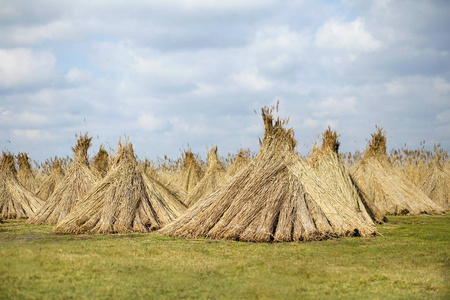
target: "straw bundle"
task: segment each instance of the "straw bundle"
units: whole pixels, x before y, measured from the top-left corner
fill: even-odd
[[[232,163],[228,169],[228,175],[231,177],[235,176],[238,173],[248,165],[251,160],[251,156],[250,151],[249,149],[245,150],[244,149],[240,149],[239,153],[237,154]]]
[[[77,141],[76,146],[72,148],[75,158],[74,162],[67,172],[63,180],[59,183],[51,196],[47,200],[43,207],[39,211],[34,218],[29,220],[29,224],[47,224],[54,225],[61,221],[76,205],[88,192],[97,180],[97,178],[89,168],[88,161],[87,152],[91,144],[92,137],[88,139],[87,134],[81,135]]]
[[[420,187],[433,201],[446,210],[450,210],[450,174],[444,168],[442,163],[440,154],[435,152],[434,159],[430,166],[427,170],[425,174],[425,178]]]
[[[43,182],[36,192],[36,195],[41,199],[45,201],[52,195],[55,190],[58,183],[62,182],[65,176],[64,172],[62,168],[60,159],[56,157],[55,158],[52,163],[52,168],[49,175],[45,178]]]
[[[172,194],[178,199],[182,201],[183,203],[186,198],[187,194],[184,189],[182,189],[177,185],[172,182],[169,175],[162,170],[156,169],[147,158],[142,165],[143,170],[145,174],[155,182],[158,186],[162,186]]]
[[[30,191],[34,192],[38,189],[39,185],[38,181],[37,181],[32,169],[31,166],[28,156],[26,153],[19,153],[17,156],[18,163],[18,167],[17,178],[21,184],[25,187]]]
[[[332,131],[330,127],[323,133],[323,139],[321,148],[314,146],[311,154],[308,159],[316,171],[318,176],[329,185],[334,193],[339,193],[349,207],[353,206],[356,210],[360,209],[364,206],[365,209],[375,222],[380,223],[384,222],[384,217],[378,209],[372,203],[366,203],[371,200],[365,199],[362,193],[355,185],[351,178],[348,170],[345,166],[338,154],[340,143],[336,131]]]
[[[438,214],[442,212],[442,208],[437,205],[412,183],[401,175],[392,165],[389,160],[386,151],[386,139],[381,128],[377,128],[377,132],[372,135],[372,139],[364,154],[363,158],[351,171],[352,177],[357,186],[363,191],[365,196],[380,210],[383,215],[402,215],[406,214],[415,215],[423,213],[434,214]]]
[[[94,158],[93,162],[92,163],[92,167],[93,171],[97,176],[102,178],[105,177],[109,169],[109,156],[108,152],[104,149],[103,145],[101,145],[97,154]]]
[[[204,176],[198,183],[188,194],[185,203],[189,207],[195,203],[201,198],[207,196],[229,181],[229,177],[226,172],[225,168],[222,163],[219,159],[217,152],[218,150],[216,145],[208,152],[207,159],[208,168]]]
[[[185,150],[183,156],[183,167],[181,171],[180,178],[181,187],[188,193],[195,187],[204,175],[200,165],[199,165],[195,156],[190,150]]]
[[[95,185],[89,194],[79,204],[76,209],[72,212],[53,230],[57,233],[68,234],[91,233],[111,233],[144,232],[157,229],[176,218],[185,210],[185,206],[169,191],[148,177],[138,165],[134,155],[132,145],[119,143],[118,152],[107,175]]]
[[[367,215],[350,207],[333,193],[327,185],[315,175],[311,168],[297,156],[294,150],[296,143],[292,129],[286,129],[287,119],[273,119],[272,112],[274,108],[269,109],[264,107],[262,113],[265,129],[264,137],[260,151],[249,165],[232,179],[228,184],[195,204],[184,215],[161,230],[161,234],[184,237],[206,237],[218,239],[260,242],[279,241],[300,241],[317,240],[333,237],[355,235],[366,236],[376,234],[374,223]]]
[[[0,164],[0,219],[16,219],[32,217],[42,205],[42,201],[31,192],[28,190],[17,180],[16,175],[14,156],[9,153],[3,152]]]

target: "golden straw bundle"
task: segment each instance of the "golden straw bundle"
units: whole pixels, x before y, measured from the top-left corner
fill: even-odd
[[[32,192],[36,192],[39,186],[39,184],[31,167],[31,165],[27,154],[25,153],[19,153],[17,156],[18,163],[18,167],[17,178],[22,185]]]
[[[436,204],[421,191],[412,183],[406,179],[394,168],[390,162],[386,152],[386,139],[384,133],[381,128],[377,128],[376,134],[372,134],[372,138],[365,152],[362,160],[355,165],[351,172],[353,180],[356,184],[375,207],[379,209],[383,215],[402,215],[406,214],[415,215],[423,213],[432,214],[440,214],[443,209]]]
[[[264,107],[262,113],[265,129],[264,138],[259,152],[249,165],[238,174],[226,185],[189,208],[184,215],[161,230],[162,234],[178,237],[206,237],[218,239],[260,242],[280,241],[301,241],[318,240],[333,237],[358,235],[365,236],[376,234],[375,225],[367,213],[355,209],[355,205],[350,206],[333,192],[295,152],[294,148],[296,143],[292,129],[285,129],[288,119],[273,118],[273,108]]]
[[[42,201],[31,192],[24,187],[16,178],[16,173],[14,157],[12,154],[4,152],[3,151],[0,163],[0,219],[16,219],[32,217],[42,205]]]
[[[123,145],[119,142],[119,148],[108,174],[93,187],[91,191],[64,220],[55,227],[54,232],[68,234],[91,233],[111,233],[146,232],[157,229],[176,218],[185,210],[185,206],[169,191],[146,175],[135,159],[131,143]]]
[[[374,206],[367,202],[371,200],[365,199],[361,191],[355,185],[350,176],[350,174],[338,154],[340,143],[336,131],[332,131],[330,127],[323,133],[323,139],[321,148],[314,146],[311,154],[308,159],[309,161],[317,172],[317,175],[331,187],[333,192],[341,194],[340,197],[346,201],[347,205],[352,206],[358,210],[364,210],[363,207],[376,223],[380,223],[384,221],[384,217],[380,211]]]
[[[61,221],[64,217],[72,211],[77,204],[88,192],[97,180],[97,178],[89,168],[88,161],[87,152],[91,144],[92,137],[88,138],[87,133],[84,135],[80,135],[75,147],[72,147],[75,157],[74,163],[70,167],[62,181],[57,185],[55,190],[47,200],[44,205],[34,217],[29,220],[29,224],[45,224],[54,225]]]
[[[45,201],[52,195],[55,190],[57,185],[61,182],[62,182],[65,176],[64,172],[62,168],[61,161],[59,158],[55,157],[55,159],[53,160],[51,169],[50,174],[46,177],[37,191],[36,194],[39,198]]]
[[[202,179],[198,183],[188,194],[185,203],[189,207],[195,203],[201,198],[207,196],[229,181],[229,177],[226,173],[225,168],[222,163],[219,159],[217,152],[218,151],[217,146],[211,149],[208,153],[207,160],[208,167],[206,172]]]

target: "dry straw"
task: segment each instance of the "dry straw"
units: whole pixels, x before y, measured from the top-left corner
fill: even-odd
[[[179,199],[164,187],[147,176],[136,160],[131,143],[123,144],[119,143],[118,151],[112,163],[111,169],[105,177],[95,185],[91,191],[67,217],[53,229],[56,233],[69,234],[92,233],[112,233],[145,232],[156,229],[175,219],[184,211],[185,207]]]
[[[28,156],[26,153],[19,153],[17,156],[18,163],[18,167],[17,178],[21,184],[25,187],[30,191],[34,193],[38,189],[39,185],[39,184],[34,173],[33,172]]]
[[[180,183],[182,188],[188,193],[196,186],[203,176],[204,174],[200,165],[197,161],[197,158],[191,150],[185,150],[182,156],[183,162],[183,166],[178,179]]]
[[[280,241],[301,241],[318,240],[333,237],[358,235],[365,236],[376,234],[375,225],[365,214],[348,205],[318,177],[308,164],[299,158],[294,149],[296,143],[292,129],[285,129],[288,119],[273,118],[273,108],[263,107],[262,113],[265,129],[264,138],[259,152],[249,165],[232,179],[229,183],[209,196],[196,203],[184,215],[161,230],[162,234],[178,237],[206,237],[218,239],[260,242]]]
[[[351,172],[353,180],[363,193],[370,203],[380,210],[383,215],[403,215],[407,214],[414,215],[425,213],[432,214],[439,214],[444,209],[437,205],[412,183],[401,175],[392,165],[386,153],[386,140],[384,131],[377,127],[367,148],[361,161],[355,165]]]
[[[17,180],[16,175],[14,156],[9,153],[3,152],[0,164],[0,219],[16,219],[32,217],[42,205],[42,201],[31,192],[28,190]]]
[[[104,149],[103,145],[101,145],[97,154],[94,158],[93,162],[92,163],[92,169],[93,171],[97,176],[102,178],[105,177],[109,169],[109,156],[108,152]]]
[[[72,148],[75,158],[74,163],[71,165],[64,178],[56,187],[53,193],[47,200],[43,207],[39,211],[34,218],[30,219],[28,223],[35,224],[49,224],[53,225],[59,222],[74,209],[77,204],[88,192],[97,180],[98,179],[90,169],[88,162],[87,152],[91,144],[92,137],[88,138],[87,133],[80,136],[77,141],[76,146]]]
[[[240,150],[234,159],[227,171],[229,176],[233,177],[246,167],[250,162],[251,160],[251,156],[250,149],[244,150],[245,149],[240,149]]]
[[[366,202],[371,200],[365,199],[361,191],[356,187],[351,178],[348,170],[345,166],[338,154],[340,143],[338,140],[338,136],[336,131],[332,131],[329,126],[322,136],[322,146],[320,147],[314,146],[311,154],[308,159],[316,171],[318,176],[329,185],[334,192],[340,194],[339,196],[345,201],[348,206],[352,207],[356,210],[359,210],[363,213],[367,212],[375,222],[380,223],[384,221],[384,217],[380,211],[374,206]]]
[[[219,159],[217,152],[218,150],[216,145],[208,152],[207,159],[208,168],[204,176],[198,183],[188,194],[186,199],[185,204],[189,207],[196,203],[200,199],[207,196],[215,191],[220,187],[227,183],[230,179],[226,172],[225,168],[223,164]]]
[[[41,185],[36,192],[36,195],[41,199],[45,201],[52,195],[55,190],[57,185],[64,180],[65,175],[63,170],[62,168],[61,161],[59,158],[55,157],[56,158],[52,161],[52,165],[50,173],[44,180]]]
[[[178,199],[184,203],[186,198],[187,194],[184,189],[182,189],[177,185],[172,182],[170,175],[165,171],[161,169],[157,169],[152,162],[147,159],[143,162],[142,167],[145,174],[154,181],[156,185],[162,186],[166,189]]]
[[[433,160],[430,164],[429,168],[426,170],[425,175],[420,187],[433,201],[442,207],[446,210],[450,210],[450,205],[449,201],[450,197],[450,174],[444,169],[443,162],[443,157],[441,152],[435,147],[434,155]]]

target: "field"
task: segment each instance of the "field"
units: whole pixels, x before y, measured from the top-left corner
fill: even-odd
[[[372,299],[399,298],[403,299],[450,298],[450,215],[441,216],[389,217],[389,222],[378,227],[381,236],[370,238],[347,238],[305,243],[278,243],[264,244],[218,241],[204,239],[188,240],[163,237],[157,233],[145,234],[64,236],[52,234],[50,226],[27,225],[24,221],[9,220],[0,225],[0,299],[24,299],[61,298],[65,299],[156,298],[238,298],[251,299],[260,298],[275,299],[322,298],[326,297],[351,299],[368,298]]]

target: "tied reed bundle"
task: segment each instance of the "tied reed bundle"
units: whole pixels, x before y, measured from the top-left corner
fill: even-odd
[[[339,136],[336,131],[332,131],[330,127],[322,134],[322,146],[320,147],[314,146],[311,154],[308,159],[319,177],[329,185],[335,193],[339,193],[343,200],[346,201],[347,205],[354,208],[355,210],[359,210],[363,213],[367,212],[373,220],[378,223],[382,223],[385,219],[379,210],[367,199],[366,200],[360,189],[356,186],[351,178],[350,173],[342,161],[338,154],[340,143],[338,140]]]
[[[18,163],[19,169],[18,167],[17,178],[22,185],[30,191],[35,193],[39,186],[39,184],[34,174],[27,154],[25,153],[19,153],[17,156]]]
[[[376,234],[375,225],[367,215],[349,206],[336,195],[295,152],[295,142],[293,129],[285,129],[288,119],[273,118],[273,108],[263,107],[262,113],[265,129],[264,138],[259,152],[249,165],[238,174],[225,186],[195,204],[180,218],[163,228],[160,232],[165,235],[178,237],[207,238],[258,242],[283,241],[301,241],[318,240],[333,237],[358,235],[367,236]]]
[[[421,183],[420,188],[436,203],[443,208],[448,211],[450,208],[450,173],[444,169],[442,152],[439,148],[435,146],[434,152],[433,159],[426,171],[424,177],[424,179]]]
[[[246,167],[250,162],[251,160],[251,154],[249,149],[245,150],[244,149],[240,149],[240,150],[236,156],[237,157],[234,157],[232,162],[228,169],[228,176],[233,177]]]
[[[355,165],[351,172],[354,181],[364,194],[371,204],[377,207],[383,215],[416,215],[425,213],[430,214],[441,214],[444,209],[436,204],[412,183],[401,175],[392,165],[386,153],[386,142],[385,133],[382,129],[377,127],[365,152],[361,161]]]
[[[216,145],[208,152],[207,161],[208,167],[206,172],[202,179],[198,183],[188,194],[185,203],[188,207],[192,206],[195,203],[201,198],[209,195],[228,182],[230,178],[227,174],[222,162],[219,159],[217,152],[218,150]]]
[[[111,168],[107,175],[94,186],[91,191],[64,220],[55,227],[54,232],[64,234],[147,232],[159,228],[178,217],[186,209],[181,201],[167,189],[147,176],[136,160],[131,143],[125,144],[119,143],[118,151],[112,163]]]
[[[196,156],[189,150],[185,150],[183,154],[183,166],[180,174],[179,175],[179,180],[183,189],[188,193],[195,187],[204,175],[201,166],[198,164]]]
[[[104,149],[103,145],[101,145],[97,154],[94,158],[94,159],[92,163],[92,168],[95,174],[99,177],[104,178],[106,175],[109,169],[109,156],[108,152]]]
[[[42,205],[42,201],[31,192],[24,187],[16,178],[16,173],[14,155],[3,151],[0,163],[0,219],[19,219],[32,217]]]
[[[45,201],[53,194],[55,190],[57,185],[64,180],[65,174],[62,168],[61,160],[58,158],[56,156],[52,163],[50,174],[46,177],[37,191],[36,194],[39,198]]]
[[[87,152],[91,144],[92,137],[88,138],[87,133],[80,136],[76,144],[72,149],[75,157],[74,163],[71,165],[64,178],[56,187],[53,193],[47,200],[43,206],[34,217],[27,221],[31,224],[45,224],[54,225],[58,223],[67,215],[72,211],[77,204],[88,192],[97,180],[98,179],[94,174],[89,167],[88,161]]]

